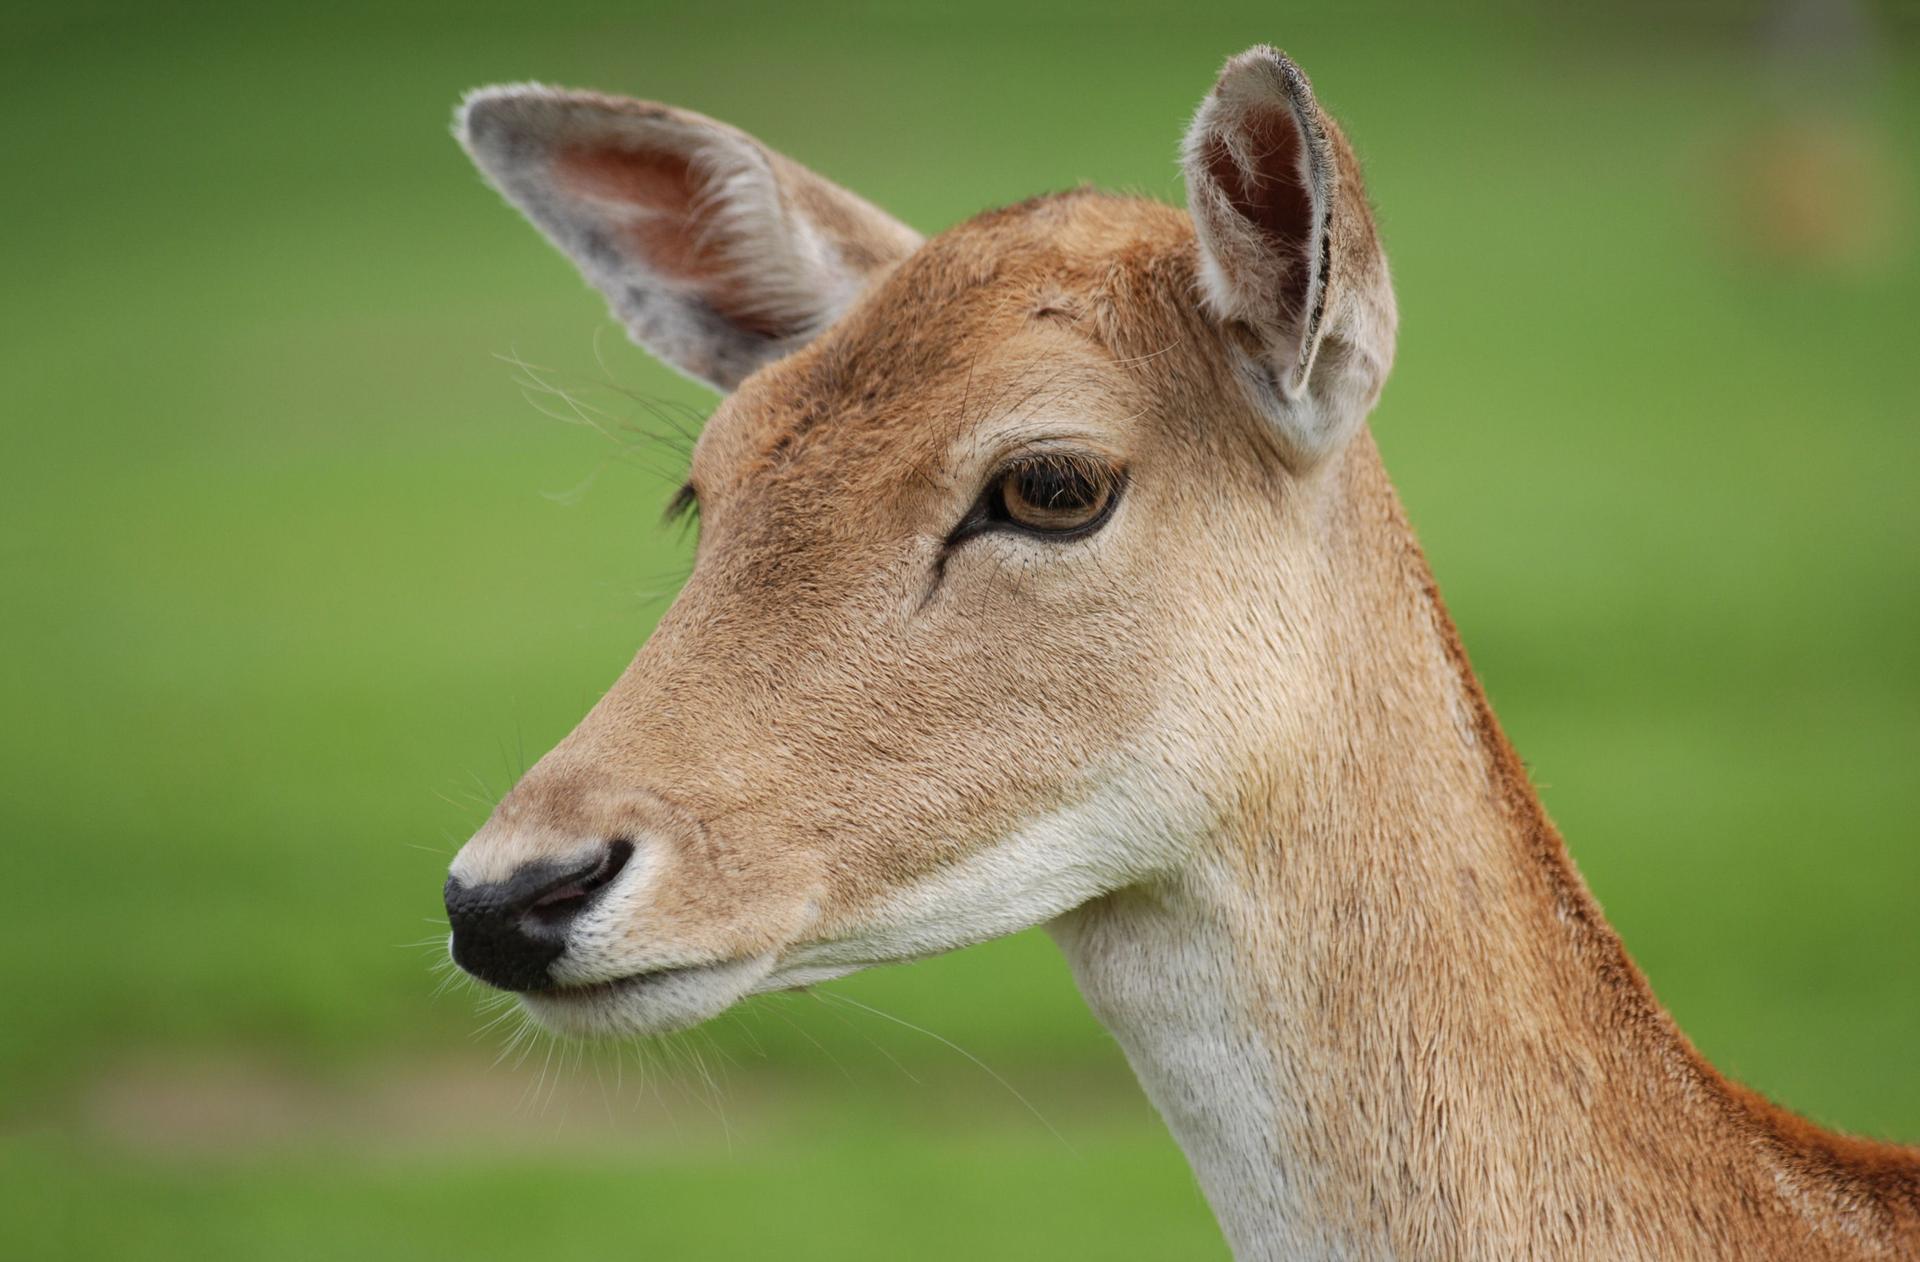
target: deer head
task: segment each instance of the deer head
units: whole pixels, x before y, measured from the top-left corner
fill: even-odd
[[[454,860],[446,890],[455,959],[557,1029],[579,1033],[659,1032],[712,1017],[746,995],[948,950],[1042,923],[1100,896],[1206,861],[1217,823],[1258,785],[1290,784],[1289,758],[1325,736],[1317,719],[1338,687],[1328,545],[1345,464],[1392,361],[1396,308],[1354,157],[1296,65],[1264,46],[1231,59],[1197,113],[1183,147],[1189,211],[1081,190],[983,214],[930,240],[731,127],[662,105],[528,86],[477,91],[460,110],[456,133],[486,177],[601,289],[635,340],[681,371],[729,392],[696,444],[683,499],[701,530],[692,576],[629,668],[571,734],[524,776]]]

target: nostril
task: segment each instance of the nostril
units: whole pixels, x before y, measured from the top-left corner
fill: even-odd
[[[531,863],[503,881],[470,886],[450,876],[445,888],[445,903],[453,932],[451,944],[454,961],[470,973],[500,988],[518,991],[539,990],[552,985],[548,967],[566,951],[569,923],[615,880],[632,857],[634,845],[625,839],[611,842],[590,860],[568,870],[552,862]]]
[[[611,883],[622,871],[631,857],[634,847],[630,840],[619,839],[610,843],[607,850],[593,868],[586,872],[564,878],[561,883],[536,897],[528,909],[530,915],[548,925],[570,919],[586,907],[596,893]]]

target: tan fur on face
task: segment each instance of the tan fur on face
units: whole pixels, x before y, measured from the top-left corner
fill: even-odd
[[[736,971],[662,1020],[698,1019],[747,994],[1050,922],[1094,1007],[1116,1032],[1189,1156],[1243,1257],[1914,1257],[1920,1233],[1920,1156],[1823,1133],[1728,1083],[1701,1060],[1661,1010],[1584,887],[1485,702],[1362,420],[1393,358],[1394,300],[1353,155],[1291,62],[1257,49],[1230,62],[1188,140],[1200,215],[1080,190],[985,214],[909,252],[852,201],[847,232],[894,244],[856,269],[859,296],[824,334],[748,376],[707,425],[691,464],[703,526],[694,575],[630,668],[569,737],[526,776],[455,863],[465,880],[489,880],[620,837],[635,841],[635,859],[555,968],[567,986],[703,964]],[[1124,472],[1126,487],[1104,528],[1075,541],[949,536],[1010,456],[1065,447]],[[658,202],[660,173],[627,153],[607,196],[621,206]],[[685,268],[708,283],[701,254],[641,236],[653,275]],[[1266,201],[1255,180],[1299,179],[1291,203]]]
[[[1190,233],[1176,211],[1076,193],[983,219],[941,239],[901,268],[827,338],[756,377],[713,417],[692,464],[702,506],[702,542],[694,576],[629,671],[578,729],[506,801],[516,834],[607,836],[607,817],[577,818],[594,785],[646,787],[703,824],[753,897],[686,931],[720,949],[758,946],[764,901],[788,893],[815,906],[814,935],[831,935],[837,921],[1085,790],[1105,751],[1123,743],[1157,709],[1150,664],[1168,653],[1155,630],[1156,542],[1169,500],[1187,489],[1159,473],[1194,434],[1158,424],[1167,387],[1211,367],[1193,357],[1198,320],[1178,315],[1191,283]],[[1109,531],[1132,548],[978,539],[939,562],[944,539],[999,460],[1038,441],[1068,441],[1139,470]],[[1167,314],[1161,331],[1114,319],[1116,301],[1137,302],[1154,291]],[[1072,322],[1043,312],[1047,303],[1086,313]],[[536,856],[502,849],[497,869]],[[703,868],[703,883],[732,885],[727,873]]]

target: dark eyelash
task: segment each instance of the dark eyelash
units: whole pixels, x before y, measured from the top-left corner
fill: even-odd
[[[697,491],[692,483],[688,482],[682,485],[669,502],[663,514],[663,523],[670,526],[679,523],[695,524],[698,522],[700,505]]]
[[[1017,477],[1027,484],[1021,488],[1025,495],[1029,487],[1046,488],[1045,496],[1028,496],[1038,502],[1044,497],[1046,506],[1057,506],[1062,499],[1085,493],[1089,498],[1102,490],[1111,490],[1112,471],[1074,458],[1055,455],[1044,455],[1018,460],[1008,465],[994,480],[993,486],[1003,494],[1006,482]]]

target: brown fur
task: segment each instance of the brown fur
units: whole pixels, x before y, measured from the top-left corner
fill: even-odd
[[[1920,1250],[1920,1153],[1827,1133],[1719,1077],[1674,1027],[1591,898],[1488,705],[1367,432],[1320,457],[1280,440],[1245,391],[1244,357],[1274,338],[1202,303],[1201,247],[1184,212],[1079,189],[979,216],[881,271],[861,301],[815,342],[753,374],[712,418],[691,462],[703,525],[694,575],[630,668],[568,738],[516,787],[461,859],[486,880],[598,837],[647,836],[664,857],[623,948],[655,967],[787,954],[859,939],[919,887],[986,855],[1026,823],[1092,798],[1121,765],[1144,767],[1203,806],[1195,850],[1070,913],[1082,940],[1123,938],[1156,909],[1193,905],[1230,946],[1223,985],[1284,1106],[1262,1124],[1294,1199],[1330,1239],[1395,1257],[1894,1258]],[[1130,481],[1113,521],[1094,543],[1047,552],[1003,541],[946,549],[946,535],[998,461],[1034,441],[1065,441],[1125,468]],[[1393,300],[1350,148],[1328,120],[1324,140],[1338,168],[1324,347],[1313,373],[1370,404],[1391,353]],[[1156,1021],[1114,998],[1109,1020]]]
[[[1420,667],[1384,644],[1354,666],[1378,688],[1381,667],[1400,674],[1403,688],[1416,676],[1463,704],[1466,730],[1453,755],[1426,766],[1382,748],[1347,768],[1382,815],[1372,828],[1407,828],[1393,783],[1422,780],[1421,793],[1443,792],[1482,821],[1455,838],[1437,811],[1425,840],[1438,854],[1382,851],[1386,863],[1340,895],[1323,887],[1286,898],[1289,910],[1327,900],[1405,947],[1362,951],[1390,971],[1346,986],[1348,995],[1400,991],[1386,1014],[1365,1015],[1347,998],[1329,998],[1344,1011],[1336,1027],[1400,1043],[1380,1095],[1407,1105],[1389,1127],[1354,1137],[1349,1174],[1376,1196],[1444,1197],[1449,1214],[1406,1217],[1400,1226],[1420,1234],[1394,1240],[1401,1256],[1637,1256],[1835,1258],[1910,1256],[1920,1238],[1920,1152],[1826,1133],[1719,1076],[1674,1026],[1588,892],[1489,706],[1370,442],[1351,448],[1343,498],[1355,514],[1346,565],[1384,571],[1363,601],[1366,621],[1379,628],[1383,606],[1399,606],[1409,626],[1388,624],[1387,636],[1435,643],[1445,665]],[[1341,825],[1294,822],[1293,828],[1349,842],[1371,829],[1350,819]],[[1380,1064],[1379,1047],[1351,1046],[1353,1063]],[[1418,912],[1400,902],[1405,886],[1425,881]],[[1302,953],[1288,950],[1276,966],[1299,972]],[[1409,1185],[1414,1153],[1432,1163]],[[1403,1163],[1392,1182],[1378,1163]],[[1490,1240],[1511,1241],[1511,1252],[1486,1247]],[[1470,1213],[1477,1190],[1484,1220]]]

